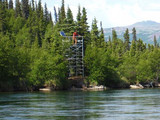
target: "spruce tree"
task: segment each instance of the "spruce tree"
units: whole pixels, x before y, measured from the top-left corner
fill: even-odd
[[[108,41],[111,42],[111,37],[109,35]]]
[[[68,36],[71,36],[73,34],[75,27],[73,16],[71,9],[69,7],[68,5],[68,7],[66,17],[66,23],[65,27],[66,27],[64,31],[65,31]]]
[[[0,32],[4,31],[3,30],[3,24],[4,14],[3,10],[4,12],[3,5],[2,1],[0,1]]]
[[[54,13],[55,23],[59,22],[58,21],[58,14],[57,13],[55,5],[54,7]]]
[[[32,10],[35,11],[35,2],[36,1],[32,0]]]
[[[52,13],[50,11],[48,18],[49,16],[49,22],[52,23],[53,26],[52,15]]]
[[[81,13],[81,8],[79,4],[78,8],[77,21],[78,22],[82,21],[81,20],[81,16],[82,18]]]
[[[101,28],[100,32],[99,43],[100,47],[102,47],[105,40],[103,27],[102,26],[102,22],[100,22],[100,26]]]
[[[136,31],[135,26],[132,30],[133,41],[134,39],[135,43],[137,40]]]
[[[115,29],[112,29],[112,41],[115,42],[117,41],[117,34]]]
[[[47,25],[49,22],[49,14],[46,3],[45,2],[44,11],[44,16],[45,24]]]
[[[82,11],[82,15],[81,20],[82,24],[87,25],[88,24],[87,21],[87,13],[86,8],[83,7]],[[89,26],[85,26],[88,31]]]
[[[128,44],[130,44],[129,37],[129,32],[128,28],[127,28],[124,34],[124,38],[125,42],[124,40],[125,47],[125,51],[128,51],[130,49],[130,45]]]
[[[7,27],[8,26],[6,18],[6,11],[7,13],[5,6],[6,5],[2,3],[4,2],[0,2],[0,32],[5,33],[6,33]]]
[[[60,20],[61,16],[60,18],[61,11],[59,7],[58,9],[58,14],[57,15],[58,23],[60,23]]]
[[[152,45],[148,44],[148,50],[151,51],[151,46]]]
[[[73,24],[74,20],[73,19],[73,15],[71,10],[68,5],[67,13],[67,17],[66,15],[67,20],[67,24]]]
[[[22,0],[22,9],[23,17],[26,19],[28,19],[29,15],[29,1],[27,0]]]
[[[107,42],[107,45],[108,49],[112,49],[112,43],[110,35]]]
[[[41,19],[42,17],[43,19],[43,10],[41,0],[39,0],[37,8],[37,17]]]
[[[81,9],[80,4],[78,7],[77,20],[76,26],[77,24],[76,28],[77,26],[77,32],[78,30],[79,34],[82,34],[82,26],[81,21],[82,17],[81,13]]]
[[[18,17],[18,16],[22,17],[22,15],[21,4],[19,0],[16,0],[15,12],[15,16]]]
[[[81,34],[81,36],[84,36],[84,45],[86,49],[86,46],[88,43],[90,39],[90,35],[89,28],[87,20],[87,12],[85,8],[83,7],[82,11],[81,24],[82,29]]]
[[[43,9],[42,5],[41,0],[39,0],[38,4],[36,4],[36,9],[34,10],[36,10],[33,15],[33,17],[31,17],[31,18],[33,22],[31,26],[32,26],[34,27],[30,29],[34,31],[33,33],[35,33],[31,35],[36,36],[38,37],[36,38],[38,42],[40,47],[42,46],[42,40],[44,37],[46,25],[45,27],[45,21],[43,13]]]
[[[13,9],[13,0],[9,0],[9,9]]]
[[[143,52],[144,49],[145,51],[145,45],[144,45],[142,40],[140,38],[137,42],[136,46],[136,50],[142,52]]]
[[[112,48],[113,52],[115,52],[118,44],[118,40],[116,30],[114,29],[112,29]]]
[[[135,40],[132,40],[131,48],[130,51],[130,55],[131,57],[135,56],[136,52],[136,44]]]
[[[64,24],[66,18],[65,9],[65,5],[64,0],[62,0],[62,5],[60,11],[59,22],[60,24]]]
[[[155,34],[154,36],[154,46],[156,49],[157,45],[157,40]]]
[[[8,0],[2,0],[4,1],[4,5],[7,10],[9,6],[8,4]]]
[[[97,23],[97,21],[95,17],[92,22],[91,36],[91,41],[93,45],[98,45],[99,33]]]

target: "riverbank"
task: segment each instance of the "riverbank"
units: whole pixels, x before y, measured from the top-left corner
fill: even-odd
[[[109,89],[111,89],[102,85],[99,86],[95,86],[85,87],[85,86],[81,88],[78,88],[73,86],[72,88],[68,89],[68,91],[101,91]],[[39,91],[48,92],[56,90],[55,89],[51,87],[47,87],[45,88],[40,88]]]
[[[85,78],[81,77],[73,77],[67,80],[69,81],[68,88],[67,86],[64,90],[64,88],[59,88],[54,86],[48,87],[50,86],[45,85],[41,87],[38,87],[34,86],[31,88],[26,87],[22,87],[22,86],[18,88],[19,87],[17,87],[10,89],[0,90],[0,92],[26,92],[41,91],[45,92],[54,91],[102,91],[110,89],[129,89],[127,88],[136,89],[153,88],[155,88],[160,87],[160,84],[158,83],[143,83],[142,85],[140,84],[138,85],[134,84],[132,85],[125,81],[124,80],[122,81],[118,84],[114,84],[113,86],[109,87],[107,87],[103,85],[97,85],[91,84],[93,85],[87,85],[85,81]]]

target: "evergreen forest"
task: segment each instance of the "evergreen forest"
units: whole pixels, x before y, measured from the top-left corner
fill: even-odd
[[[36,2],[33,0],[15,0],[15,5],[13,4],[13,0],[0,0],[0,91],[30,91],[37,90],[43,86],[53,86],[57,89],[68,89],[70,86],[70,81],[68,78],[68,62],[65,55],[69,46],[63,42],[63,38],[59,33],[60,31],[64,31],[66,35],[71,36],[76,29],[81,36],[84,36],[84,43],[85,55],[84,59],[85,67],[85,85],[103,85],[112,88],[122,88],[128,86],[129,84],[146,83],[154,82],[158,84],[160,75],[160,49],[155,36],[153,45],[143,43],[142,39],[136,37],[136,28],[132,28],[132,41],[129,41],[130,38],[128,29],[126,29],[123,39],[119,39],[115,30],[112,28],[112,34],[107,41],[105,40],[102,22],[100,22],[100,28],[98,28],[99,24],[96,18],[93,19],[91,27],[88,24],[87,19],[87,9],[77,5],[77,15],[75,19],[69,6],[65,8],[65,1],[63,0],[60,8],[57,9],[53,6],[53,19],[51,13],[48,9],[46,3],[43,7],[41,1]]]

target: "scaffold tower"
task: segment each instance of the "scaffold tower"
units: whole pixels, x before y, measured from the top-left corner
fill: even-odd
[[[80,76],[84,77],[84,65],[83,61],[84,55],[84,40],[82,36],[78,36],[77,39],[77,44],[75,44],[71,46],[70,47],[71,54],[70,55],[68,59],[69,63],[69,68],[70,72],[69,75],[70,77],[75,76]]]
[[[72,36],[65,36],[65,41],[67,41],[71,43],[69,49],[68,47],[69,51],[66,56],[67,56],[67,59],[69,64],[68,68],[69,66],[69,77],[84,77],[84,64],[83,60],[84,56],[84,41],[83,36],[78,36],[76,37],[77,41],[77,44],[73,44],[72,41]]]

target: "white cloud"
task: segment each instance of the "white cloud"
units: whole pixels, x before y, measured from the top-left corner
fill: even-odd
[[[82,6],[80,7],[85,7],[87,10],[88,21],[90,25],[94,17],[96,17],[99,22],[101,21],[103,22],[103,26],[106,27],[123,26],[132,24],[136,22],[147,20],[152,20],[158,22],[160,22],[160,1],[158,0],[65,0],[65,5],[67,9],[68,5],[69,5],[72,10],[75,19],[77,14],[78,9],[78,5]],[[43,4],[46,2],[48,7],[49,11],[54,12],[53,8],[54,6],[59,7],[61,6],[61,0],[41,0]],[[37,1],[39,0],[35,0]]]
[[[77,0],[73,2],[73,0],[66,0],[66,4],[71,4],[73,9],[73,6],[78,6],[78,4],[80,4],[86,8],[88,13],[89,22],[90,24],[92,20],[95,16],[98,20],[98,21],[102,21],[104,26],[104,27],[123,26],[132,24],[139,21],[150,20],[160,22],[160,0],[158,3],[157,0],[116,0]],[[75,16],[77,12],[76,12],[74,8],[74,14]]]

